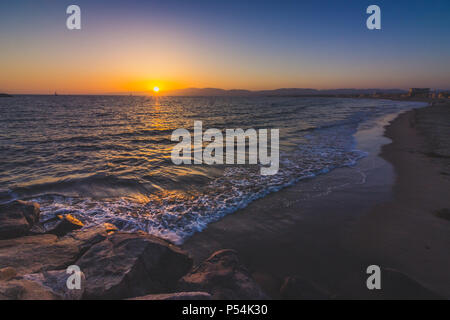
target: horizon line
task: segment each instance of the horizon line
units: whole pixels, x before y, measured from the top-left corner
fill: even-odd
[[[251,93],[260,93],[284,90],[310,90],[319,92],[326,91],[340,91],[344,90],[355,91],[369,91],[373,90],[386,91],[407,91],[411,88],[415,88],[416,87],[400,88],[396,87],[374,88],[369,87],[365,88],[341,88],[319,89],[308,87],[283,87],[272,89],[244,89],[240,88],[230,89],[226,89],[214,87],[185,87],[185,88],[166,90],[162,90],[156,94],[150,90],[146,91],[127,91],[105,92],[100,92],[96,93],[90,92],[65,93],[57,90],[46,93],[42,92],[20,92],[14,93],[14,90],[9,92],[3,91],[0,90],[0,94],[19,95],[54,95],[55,91],[59,95],[73,95],[96,96],[100,95],[115,96],[113,95],[122,96],[136,95],[139,96],[170,96],[170,93],[180,92],[190,90],[217,90],[230,93],[234,91],[241,91]],[[447,91],[450,89],[428,87],[430,90]]]

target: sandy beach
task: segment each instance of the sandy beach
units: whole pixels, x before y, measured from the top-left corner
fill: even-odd
[[[200,261],[216,250],[222,248],[235,249],[258,283],[272,298],[280,298],[280,288],[287,277],[295,276],[309,281],[313,288],[318,288],[332,298],[372,299],[391,298],[450,298],[449,283],[450,257],[447,252],[450,245],[450,224],[448,217],[450,181],[449,172],[448,124],[450,117],[450,107],[447,103],[405,112],[394,119],[383,119],[388,125],[385,132],[358,132],[356,136],[358,143],[370,151],[370,155],[351,168],[341,168],[314,179],[301,181],[293,186],[254,202],[247,207],[211,225],[203,232],[195,235],[182,246],[194,256],[194,261]],[[384,285],[390,290],[370,291],[366,288],[366,267],[372,264],[379,265],[382,269],[395,270],[401,274],[400,280],[387,275]],[[338,184],[342,175],[353,177],[354,181],[345,185]],[[331,186],[325,193],[321,186],[325,184]]]
[[[434,106],[411,111],[400,116],[386,129],[386,135],[394,142],[383,147],[381,156],[394,165],[397,177],[393,190],[394,197],[392,201],[375,206],[370,212],[355,223],[351,241],[359,245],[356,252],[362,256],[383,261],[383,263],[401,270],[424,285],[448,299],[450,295],[450,276],[448,272],[450,265],[450,257],[448,250],[450,243],[450,223],[448,219],[450,181],[449,177],[450,171],[450,149],[448,145],[450,114],[450,104],[439,104]]]

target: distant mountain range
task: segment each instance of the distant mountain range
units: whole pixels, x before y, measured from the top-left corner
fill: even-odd
[[[320,90],[308,88],[283,88],[271,90],[264,90],[254,91],[239,89],[226,90],[217,88],[188,88],[184,89],[175,90],[164,92],[164,95],[173,96],[304,96],[327,95],[355,95],[379,93],[386,94],[402,94],[408,92],[401,89],[334,89]]]

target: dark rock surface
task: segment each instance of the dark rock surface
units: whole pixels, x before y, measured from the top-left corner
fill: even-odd
[[[82,222],[71,215],[67,214],[68,215],[58,215],[57,218],[58,220],[55,225],[53,225],[51,229],[46,231],[48,232],[46,233],[54,234],[58,236],[63,236],[72,231],[80,229],[84,226]]]
[[[10,267],[7,267],[0,269],[0,281],[7,281],[17,276],[17,272],[14,268]]]
[[[283,299],[296,300],[327,300],[331,298],[330,294],[325,290],[321,288],[314,283],[308,280],[303,279],[297,276],[291,276],[286,278],[280,290],[280,294]]]
[[[450,209],[448,208],[445,208],[435,211],[435,215],[440,218],[446,220],[450,221]]]
[[[41,285],[41,284],[36,282],[23,279],[15,279],[8,281],[0,281],[0,300],[59,300],[62,298],[58,294],[54,293],[51,289]]]
[[[131,298],[141,300],[198,300],[219,299],[267,299],[246,268],[242,266],[233,250],[220,250],[192,270],[192,259],[181,249],[159,238],[141,232],[133,233],[120,233],[114,225],[107,223],[91,227],[84,227],[82,222],[70,215],[58,216],[39,224],[39,206],[34,203],[17,201],[0,207],[0,236],[4,238],[0,242],[0,299],[36,299],[41,300],[52,299],[116,299]],[[66,273],[67,266],[77,265],[82,273],[82,289],[68,289],[67,280],[71,274]]]
[[[67,285],[67,281],[71,275],[66,272],[66,270],[55,270],[57,271],[52,271],[34,274],[23,275],[24,280],[30,281],[42,286],[43,290],[47,290],[60,299],[69,300],[80,300],[84,293],[85,286],[86,286],[84,273],[80,272],[80,277],[81,281],[80,285],[80,289],[69,289]]]
[[[209,293],[203,292],[175,292],[177,293],[157,294],[152,294],[144,296],[132,298],[128,300],[211,300],[211,296]]]
[[[72,264],[89,248],[93,245],[105,239],[108,234],[108,227],[104,225],[98,225],[98,226],[75,231],[63,237],[59,238],[55,235],[49,234],[30,236],[4,240],[0,240],[0,266],[5,267],[11,267],[15,269],[19,275],[37,273],[48,270],[58,270],[63,269]]]
[[[92,246],[76,263],[86,275],[87,284],[84,298],[91,299],[117,299],[135,297],[153,293],[171,292],[179,278],[188,272],[192,265],[192,259],[177,247],[170,244],[156,237],[141,233],[123,233],[119,232]]]
[[[18,237],[26,235],[31,228],[39,219],[40,213],[40,209],[38,203],[28,202],[18,200],[8,204],[0,205],[0,239],[6,239]]]
[[[179,289],[185,291],[202,291],[210,293],[213,299],[267,299],[267,297],[253,279],[248,271],[239,261],[237,254],[234,250],[225,249],[218,251],[213,254],[206,260],[196,267],[179,281]]]
[[[0,280],[0,300],[75,300],[80,300],[84,292],[85,282],[85,278],[82,272],[79,273],[80,277],[80,288],[69,289],[67,285],[67,281],[71,275],[66,272],[66,270],[59,270],[55,271],[52,271],[34,274],[29,274],[22,277],[17,277],[10,279],[3,279],[4,281]]]

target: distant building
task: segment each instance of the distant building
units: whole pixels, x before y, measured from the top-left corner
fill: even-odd
[[[375,91],[372,96],[375,97],[382,97],[383,95],[384,94],[380,91]]]
[[[438,98],[450,98],[450,92],[446,91],[448,92],[440,92],[438,96]]]
[[[412,97],[422,97],[426,98],[429,97],[430,93],[430,88],[410,88],[409,91],[409,96]]]

